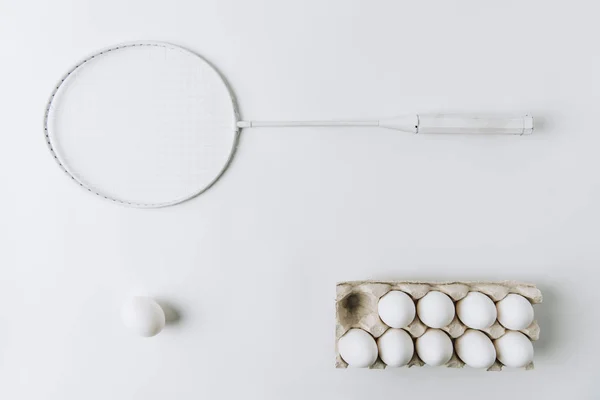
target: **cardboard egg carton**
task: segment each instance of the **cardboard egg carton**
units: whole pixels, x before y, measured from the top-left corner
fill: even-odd
[[[380,298],[392,290],[397,290],[407,293],[415,302],[431,291],[440,291],[449,296],[455,303],[463,298],[470,292],[480,292],[488,296],[495,302],[499,301],[511,293],[518,294],[526,298],[533,304],[542,303],[542,295],[535,285],[531,284],[511,281],[491,282],[431,282],[409,281],[350,281],[337,283],[336,306],[336,368],[347,368],[348,364],[341,358],[337,346],[338,340],[349,330],[353,328],[359,328],[368,332],[376,339],[390,328],[380,318],[378,314],[378,303]],[[441,329],[449,335],[453,341],[462,335],[468,328],[455,316],[454,320],[448,325]],[[412,323],[404,329],[411,335],[414,340],[424,334],[428,327],[422,323],[417,314]],[[496,320],[494,324],[483,331],[493,340],[501,337],[506,333],[506,329]],[[533,341],[538,340],[541,331],[535,319],[530,326],[520,331]],[[465,365],[458,357],[455,352],[446,367],[461,368]],[[425,365],[414,352],[412,360],[408,363],[408,367]],[[370,369],[382,369],[387,367],[379,357]],[[497,360],[487,371],[502,371],[503,365]],[[529,370],[534,368],[533,362],[524,368]]]

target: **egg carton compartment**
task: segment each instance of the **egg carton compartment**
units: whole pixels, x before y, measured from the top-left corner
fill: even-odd
[[[380,298],[394,290],[403,292],[410,296],[415,303],[431,291],[439,291],[449,296],[454,304],[465,297],[470,292],[479,292],[486,295],[495,303],[503,299],[509,294],[514,293],[523,296],[532,304],[542,303],[542,292],[533,284],[511,281],[489,282],[437,282],[415,281],[349,281],[337,283],[336,292],[336,368],[347,368],[348,364],[342,359],[338,349],[338,340],[351,329],[359,328],[369,333],[376,340],[390,328],[381,319],[378,312],[378,305]],[[463,335],[468,328],[455,316],[451,323],[441,328],[449,335],[454,345],[454,341]],[[426,332],[428,328],[416,314],[414,319],[404,330],[408,332],[414,341]],[[492,341],[505,335],[508,330],[496,320],[489,328],[481,329]],[[538,340],[540,333],[539,325],[535,319],[528,327],[519,331],[533,341]],[[466,365],[457,355],[454,348],[452,357],[444,366],[455,368],[461,368]],[[415,352],[407,367],[425,365]],[[368,368],[372,369],[386,369],[386,364],[378,357],[376,362]],[[501,371],[504,366],[496,359],[495,363],[486,370],[490,371]],[[529,370],[534,368],[533,361],[524,368]]]

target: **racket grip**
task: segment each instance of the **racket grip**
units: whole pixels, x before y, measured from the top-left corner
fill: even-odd
[[[509,134],[518,135],[531,134],[533,131],[533,117],[528,115],[520,117],[508,117],[467,115],[453,114],[419,114],[416,133],[436,133],[440,134],[449,133],[499,134]]]

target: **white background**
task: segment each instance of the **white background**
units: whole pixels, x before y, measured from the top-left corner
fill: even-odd
[[[76,0],[32,1],[0,0],[0,30],[1,234],[0,273],[0,399],[359,399],[418,398],[497,399],[534,397],[548,399],[594,399],[600,397],[598,288],[600,198],[598,108],[600,90],[597,9],[593,1],[440,1],[306,0],[301,1],[185,0],[170,1]],[[100,48],[128,40],[163,40],[184,46],[205,56],[224,73],[237,93],[244,119],[373,118],[411,112],[530,112],[537,117],[537,130],[531,137],[423,136],[373,129],[252,129],[244,132],[237,158],[222,180],[208,192],[184,205],[158,210],[129,209],[105,202],[77,188],[57,167],[46,149],[41,129],[44,105],[56,80],[77,60]],[[418,368],[379,371],[334,369],[334,299],[337,280],[366,279],[515,279],[535,282],[543,291],[545,303],[535,308],[543,336],[536,344],[536,370],[493,373],[468,369]],[[120,325],[119,308],[132,292],[153,295],[177,310],[180,319],[152,340],[133,337]]]

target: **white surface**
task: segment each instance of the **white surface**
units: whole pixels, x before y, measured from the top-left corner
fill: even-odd
[[[349,367],[356,368],[365,368],[370,366],[377,360],[378,348],[374,338],[367,332],[361,329],[351,329],[339,339],[338,344],[339,353],[343,360],[347,362]]]
[[[387,330],[384,334],[377,339],[377,344],[379,352],[379,356],[386,365],[386,367],[400,367],[406,365],[412,359],[414,352],[414,345],[411,336],[403,329],[392,328]]]
[[[307,0],[298,2],[225,0],[123,1],[64,0],[23,2],[0,1],[2,148],[1,166],[0,339],[0,399],[96,400],[221,399],[323,399],[358,400],[420,394],[422,399],[458,392],[461,400],[518,398],[534,391],[540,399],[597,399],[600,315],[591,308],[600,300],[597,283],[600,260],[600,138],[597,117],[600,96],[597,7],[594,1],[447,1]],[[42,140],[43,107],[57,78],[79,58],[107,45],[135,39],[159,39],[181,44],[204,55],[225,73],[239,98],[242,116],[249,119],[370,118],[414,112],[532,112],[539,128],[532,136],[487,136],[413,135],[378,129],[253,129],[245,132],[231,170],[206,194],[181,206],[160,210],[133,210],[101,201],[73,185],[56,166]],[[493,373],[467,369],[418,368],[375,371],[334,369],[334,299],[337,280],[368,279],[519,279],[539,284],[545,301],[535,309],[543,333],[535,346],[536,370]],[[142,341],[125,330],[118,315],[123,301],[139,290],[179,308],[180,319],[154,338]],[[244,365],[231,368],[234,356]]]
[[[534,358],[534,348],[531,341],[526,336],[520,332],[510,331],[500,338],[495,340],[494,344],[498,358],[506,367],[519,368],[523,367],[530,363]]]
[[[393,328],[403,328],[409,325],[415,318],[416,311],[414,302],[410,296],[403,292],[399,291],[391,291],[381,298],[378,303],[378,315],[384,323]]]
[[[442,328],[450,324],[454,318],[455,314],[455,307],[451,298],[447,295],[438,291],[431,291],[418,300],[416,308],[419,319],[426,325],[432,328]]]
[[[477,330],[469,329],[461,336],[455,340],[454,344],[455,350],[459,358],[469,367],[483,369],[488,368],[493,365],[496,359],[496,353],[494,345],[488,336],[482,332]]]
[[[488,328],[496,321],[497,313],[496,306],[492,300],[489,297],[482,293],[476,292],[469,292],[467,296],[456,303],[456,313],[461,322],[468,327],[475,329],[484,329]]]

